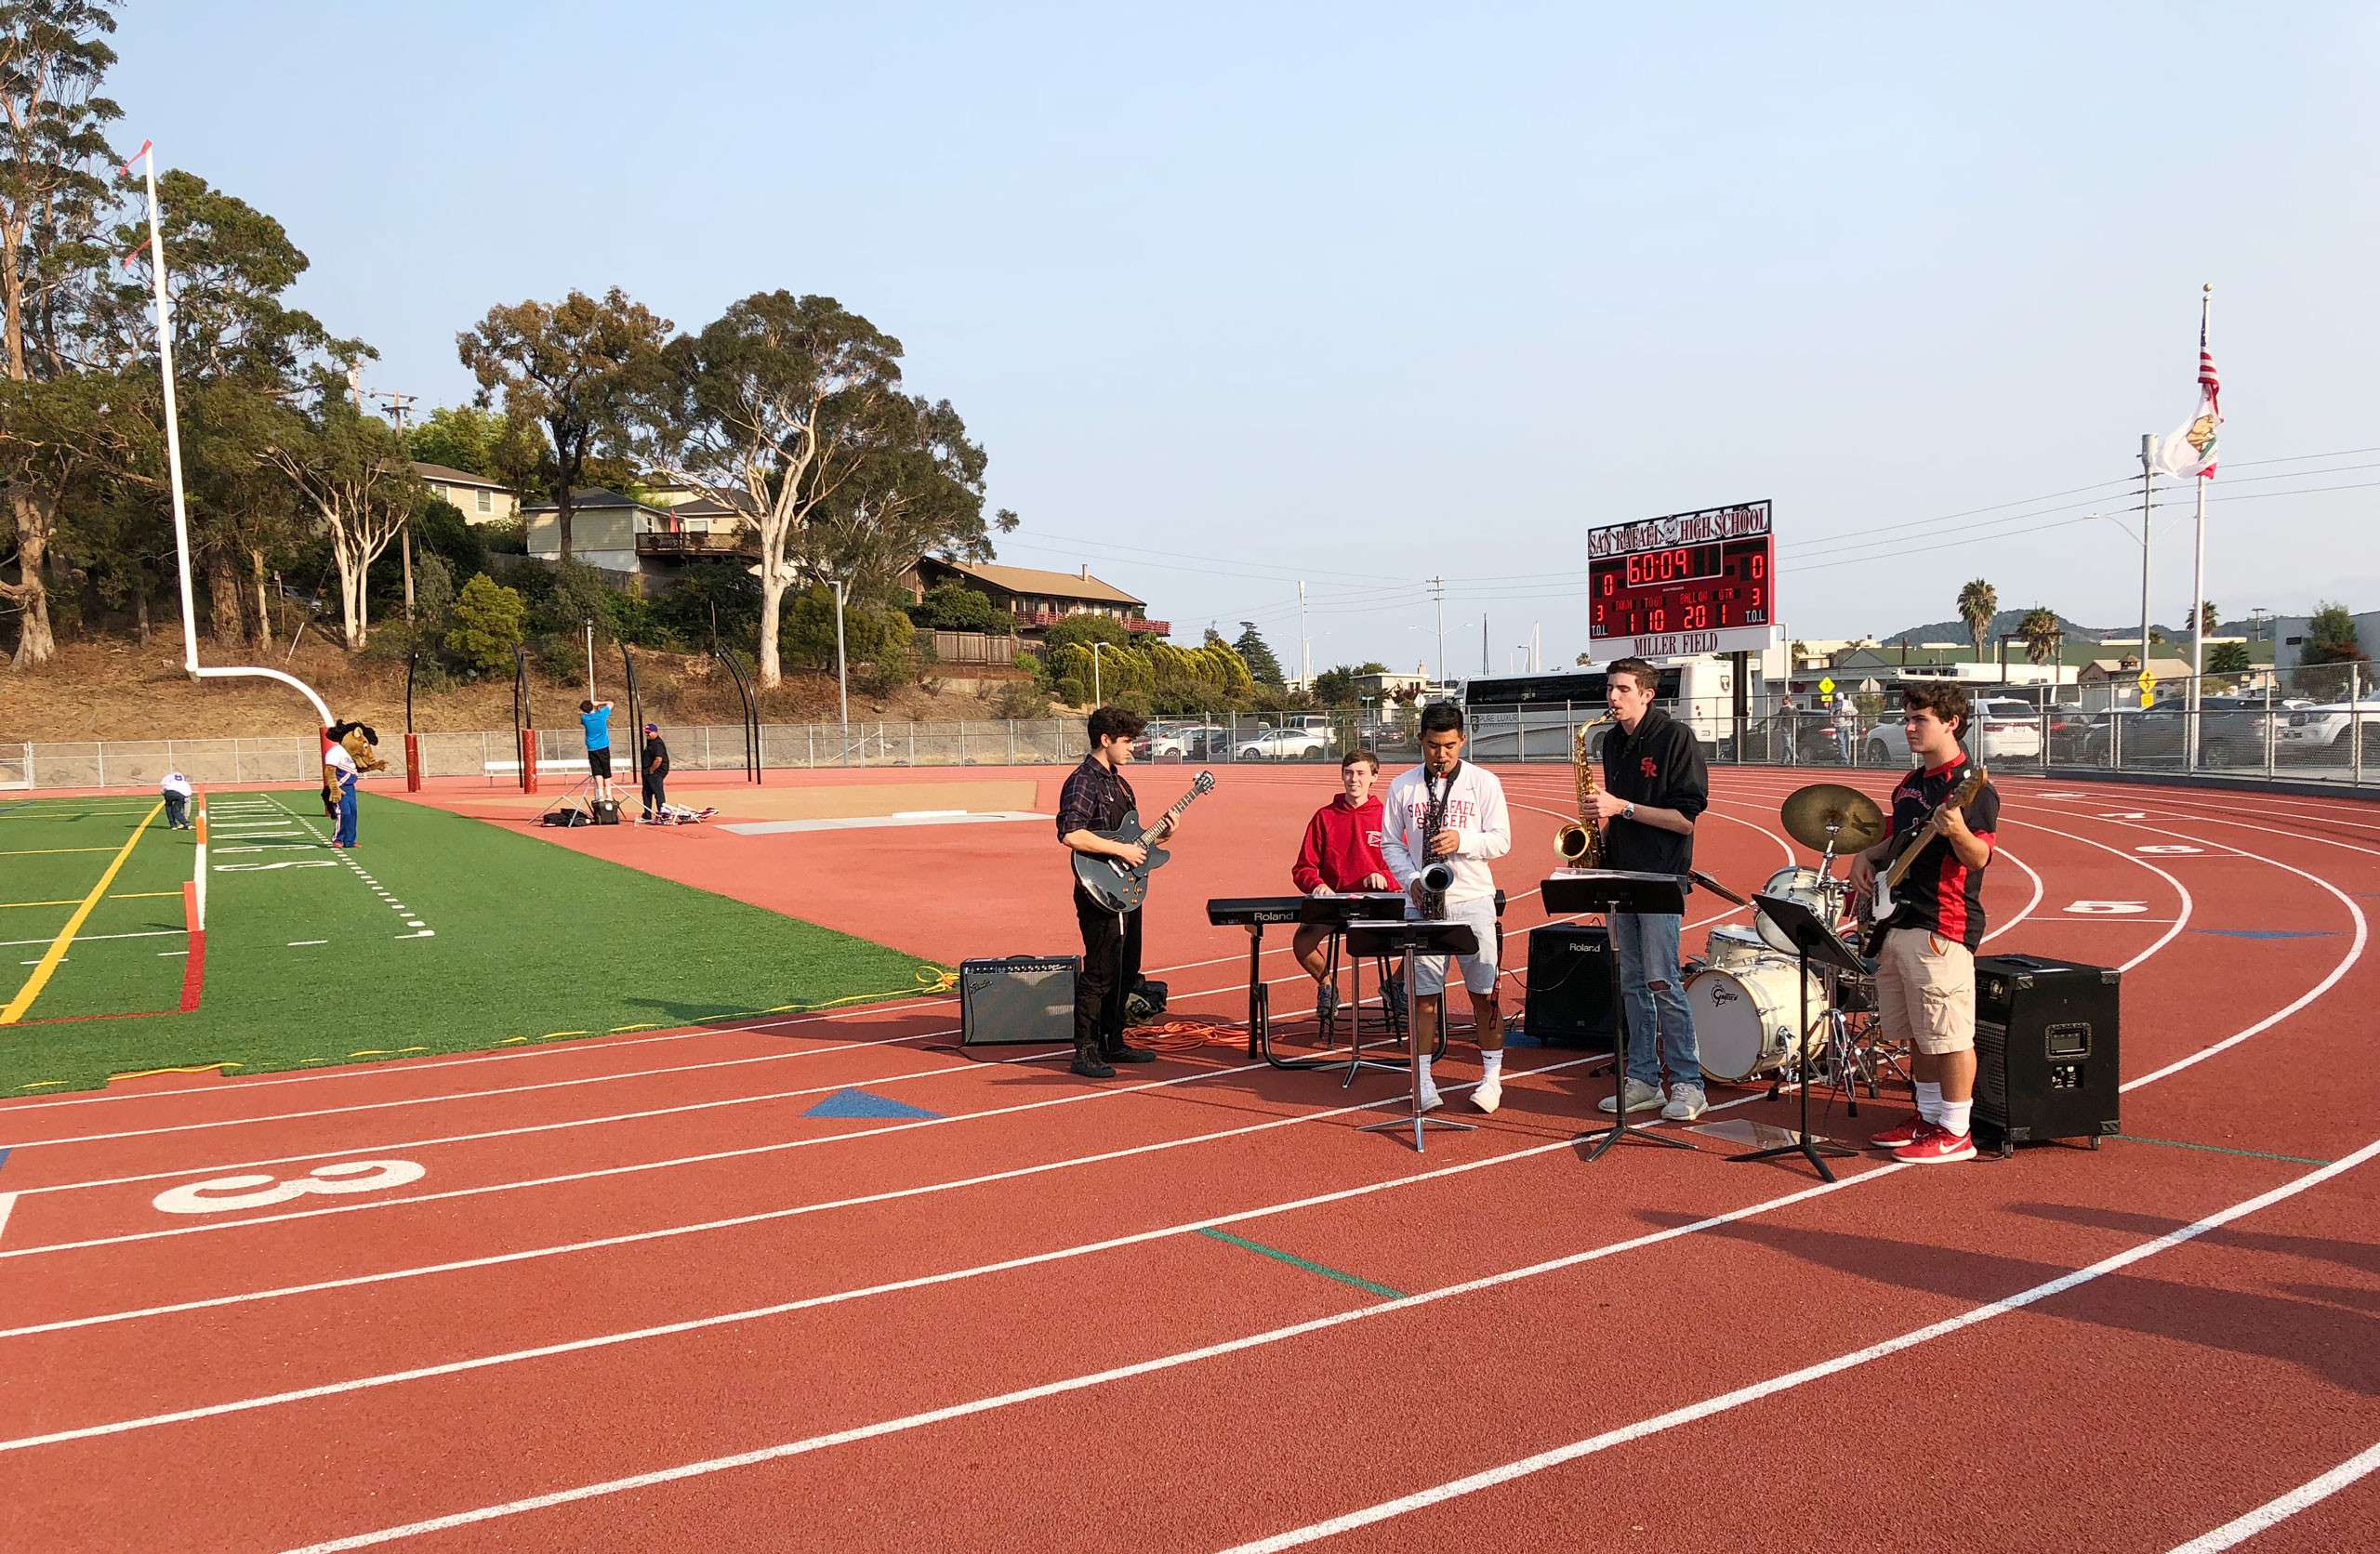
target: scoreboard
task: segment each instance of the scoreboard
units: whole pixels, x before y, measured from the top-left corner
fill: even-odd
[[[1599,663],[1628,656],[1657,658],[1765,649],[1776,639],[1775,569],[1770,504],[1766,500],[1593,529],[1589,533],[1589,633],[1591,656]]]

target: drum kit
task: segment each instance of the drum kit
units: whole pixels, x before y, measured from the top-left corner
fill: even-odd
[[[1812,970],[1805,989],[1794,946],[1778,926],[1757,914],[1752,926],[1722,926],[1712,929],[1703,956],[1688,962],[1686,986],[1705,1074],[1714,1081],[1743,1084],[1766,1080],[1778,1088],[1824,1072],[1847,1097],[1861,1081],[1874,1096],[1881,1070],[1899,1067],[1894,1056],[1879,1048],[1872,968],[1862,975]],[[1779,819],[1790,836],[1820,854],[1818,866],[1793,865],[1772,874],[1760,892],[1801,903],[1855,949],[1859,936],[1850,882],[1834,872],[1839,857],[1871,847],[1888,835],[1887,820],[1874,799],[1841,784],[1817,784],[1799,789],[1783,802]],[[1817,1017],[1798,1036],[1805,994]]]

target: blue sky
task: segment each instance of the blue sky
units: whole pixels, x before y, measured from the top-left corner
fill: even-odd
[[[2344,6],[1745,7],[1210,5],[1154,17],[1110,6],[818,7],[731,3],[129,4],[117,36],[121,134],[278,216],[315,263],[299,294],[331,326],[378,347],[369,383],[453,403],[471,392],[452,339],[494,303],[617,284],[688,329],[759,288],[831,294],[904,340],[911,388],[955,402],[991,454],[992,500],[1025,517],[1003,560],[1098,573],[1143,596],[1184,636],[1253,617],[1294,667],[1297,579],[1308,582],[1316,665],[1376,657],[1400,667],[1436,655],[1425,576],[1446,577],[1449,667],[1476,670],[1483,612],[1496,667],[1542,622],[1549,664],[1580,651],[1587,527],[1764,495],[1777,503],[1782,620],[1795,636],[1833,637],[1943,619],[1967,577],[2096,626],[2137,617],[2138,548],[2082,511],[2137,504],[2137,483],[1971,513],[2135,473],[2139,433],[2172,429],[2190,409],[2199,284],[2216,283],[2214,340],[2229,413],[2209,534],[2209,594],[2228,609],[2380,608],[2379,335],[2380,9]],[[2188,601],[2188,507],[2159,512],[2156,612],[2177,623]]]

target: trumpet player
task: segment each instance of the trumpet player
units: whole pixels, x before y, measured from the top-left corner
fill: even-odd
[[[1606,703],[1617,724],[1602,745],[1603,780],[1589,820],[1604,824],[1604,863],[1610,869],[1686,876],[1691,869],[1696,819],[1708,808],[1708,771],[1691,730],[1653,705],[1658,673],[1642,658],[1615,661],[1606,673]],[[1613,914],[1609,926],[1619,955],[1628,1040],[1629,1073],[1622,1087],[1628,1113],[1659,1109],[1664,1119],[1691,1121],[1707,1106],[1697,1039],[1681,977],[1680,915]],[[1670,1078],[1666,1105],[1660,1082],[1664,1064]],[[1615,1099],[1605,1097],[1602,1110],[1615,1111]]]
[[[1500,1105],[1503,1032],[1497,997],[1498,955],[1494,881],[1488,863],[1510,851],[1511,833],[1505,795],[1497,776],[1461,760],[1465,730],[1460,707],[1440,702],[1424,709],[1420,726],[1423,763],[1392,781],[1384,804],[1382,854],[1397,885],[1407,892],[1408,918],[1434,917],[1470,925],[1477,940],[1477,953],[1455,957],[1473,1007],[1473,1036],[1480,1050],[1484,1076],[1473,1098],[1479,1110],[1492,1113]],[[1441,1104],[1429,1067],[1442,1019],[1448,956],[1416,956],[1413,965],[1410,1033],[1421,1069],[1423,1110]]]

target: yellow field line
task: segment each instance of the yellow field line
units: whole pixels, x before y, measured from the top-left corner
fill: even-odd
[[[118,851],[97,884],[80,902],[14,998],[0,1011],[0,1027],[16,1023],[29,1009],[65,955],[68,946],[115,878],[133,849],[154,819],[165,810],[162,798],[148,812]]]
[[[80,904],[75,899],[8,902],[0,902],[0,909],[68,906]],[[112,900],[150,899],[181,895],[179,890],[117,893],[107,898]]]

